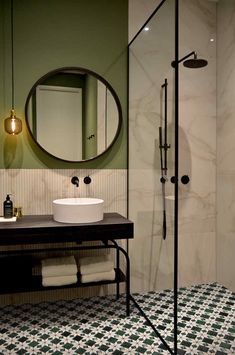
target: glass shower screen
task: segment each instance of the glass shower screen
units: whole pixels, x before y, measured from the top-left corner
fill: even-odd
[[[165,0],[159,7],[135,38],[129,45],[129,217],[135,224],[135,239],[129,243],[129,249],[131,264],[131,291],[153,297],[157,305],[154,312],[146,313],[173,351],[174,333],[174,294],[173,290],[174,284],[174,173],[175,99],[174,93],[175,87],[174,69],[170,66],[175,57],[175,0]],[[169,333],[173,334],[170,338],[165,336]]]

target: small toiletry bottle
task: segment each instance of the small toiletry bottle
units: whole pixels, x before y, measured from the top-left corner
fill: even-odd
[[[4,218],[12,218],[13,214],[13,204],[11,200],[10,199],[10,194],[7,194],[6,199],[3,204],[4,216]]]

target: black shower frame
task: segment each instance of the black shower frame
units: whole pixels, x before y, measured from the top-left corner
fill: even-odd
[[[174,156],[175,160],[174,169],[174,175],[175,179],[174,184],[174,255],[174,351],[171,349],[145,314],[141,307],[131,295],[130,298],[134,304],[154,331],[156,335],[160,338],[163,343],[168,350],[170,354],[177,355],[178,335],[178,207],[179,209],[178,200],[178,190],[179,168],[179,0],[174,0],[175,4],[175,56],[174,60],[175,64],[174,68],[175,76],[174,84],[175,94],[175,98],[174,102],[175,106],[175,152]],[[130,42],[128,46],[127,60],[128,74],[129,72],[129,56],[130,46],[142,31],[147,24],[159,10],[167,0],[162,0],[161,2],[140,29]],[[129,177],[129,118],[128,116],[127,125],[128,139],[127,150],[127,171],[128,169],[127,180],[128,195],[127,198],[127,215],[129,219],[129,190],[130,186]],[[128,102],[129,103],[129,74],[128,77],[127,82]],[[129,241],[127,241],[127,254],[129,250]],[[129,112],[129,106],[127,108],[127,112]]]

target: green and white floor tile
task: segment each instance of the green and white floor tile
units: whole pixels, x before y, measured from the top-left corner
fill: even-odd
[[[108,296],[81,300],[46,302],[34,305],[27,304],[19,306],[0,306],[0,354],[4,355],[11,354],[52,354],[56,355],[65,354],[78,354],[91,355],[110,354],[117,355],[128,354],[132,355],[139,354],[165,355],[169,354],[135,307],[131,304],[131,317],[125,317],[125,298],[115,301],[113,297]],[[180,289],[179,296],[179,321],[178,325],[179,337],[179,355],[209,354],[218,355],[230,355],[235,354],[235,295],[219,284],[215,283]],[[133,295],[137,301],[169,345],[173,348],[173,291],[163,291]]]

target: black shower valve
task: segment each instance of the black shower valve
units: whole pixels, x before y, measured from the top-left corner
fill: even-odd
[[[167,178],[163,177],[161,177],[160,180],[161,183],[165,184],[167,182]]]
[[[183,184],[188,184],[190,180],[189,176],[187,175],[183,175],[181,178],[182,185]]]
[[[90,184],[92,180],[91,180],[90,176],[86,176],[86,178],[85,176],[83,180],[85,184]]]
[[[187,175],[183,175],[181,178],[182,185],[183,184],[188,184],[190,180],[189,176]],[[172,184],[173,182],[173,185],[176,181],[176,177],[174,176],[172,176],[170,180]]]

